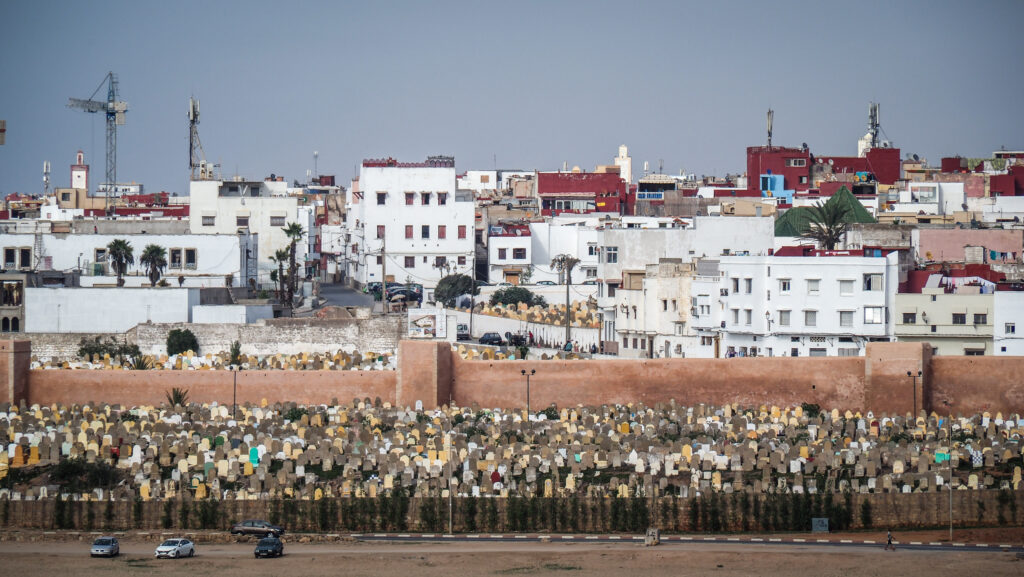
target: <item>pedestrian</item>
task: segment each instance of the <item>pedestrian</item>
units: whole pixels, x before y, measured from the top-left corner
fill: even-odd
[[[574,341],[573,346],[573,351],[577,353],[580,352],[580,346],[578,342],[579,341]]]
[[[563,346],[563,350],[566,352],[572,352],[573,349],[571,341],[566,341],[565,345]]]
[[[885,550],[890,550],[895,551],[895,547],[893,543],[893,538],[890,530],[887,530],[887,543],[885,547]]]
[[[528,339],[530,347],[534,346],[534,335],[531,330],[528,333]]]

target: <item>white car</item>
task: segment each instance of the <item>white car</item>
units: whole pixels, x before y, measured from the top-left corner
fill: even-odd
[[[195,552],[194,543],[187,539],[169,539],[164,541],[161,545],[156,548],[155,555],[158,558],[169,558],[192,557]]]

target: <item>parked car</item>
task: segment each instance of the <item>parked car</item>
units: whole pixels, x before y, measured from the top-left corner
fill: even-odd
[[[500,334],[495,332],[487,332],[482,335],[479,340],[479,344],[502,346],[505,344]]]
[[[491,283],[487,282],[483,280],[475,280],[477,287],[490,286],[492,286]]]
[[[91,557],[105,556],[114,557],[119,555],[119,543],[117,539],[113,537],[98,537],[92,544],[90,551]]]
[[[596,280],[586,280],[579,284],[584,285],[594,285],[598,284]]]
[[[164,541],[161,545],[156,548],[155,554],[156,558],[169,558],[192,557],[195,553],[194,543],[188,539],[181,538],[177,539],[169,539]]]
[[[537,285],[551,286],[556,284],[555,282],[548,280],[544,280],[534,283]]]
[[[285,530],[281,527],[270,523],[264,520],[245,520],[240,523],[233,525],[230,530],[230,534],[240,535],[244,534],[249,535],[272,536],[279,536],[284,534]]]
[[[363,293],[374,294],[379,294],[381,291],[382,283],[378,282],[370,282],[365,285]]]
[[[261,539],[257,545],[254,552],[255,558],[266,557],[279,557],[283,555],[283,542],[278,538],[274,536],[269,536]]]
[[[457,326],[457,340],[470,340],[471,338],[470,331],[468,325],[459,323]]]
[[[499,288],[508,288],[514,286],[512,283],[506,282],[500,282],[495,285],[495,286]]]
[[[506,336],[509,345],[517,347],[527,345],[527,336],[523,334],[515,333],[507,333]]]

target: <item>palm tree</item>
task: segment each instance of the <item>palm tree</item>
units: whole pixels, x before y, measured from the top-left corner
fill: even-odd
[[[107,245],[108,260],[115,271],[117,275],[117,286],[123,286],[124,282],[123,277],[129,266],[135,263],[133,249],[130,243],[123,239],[114,239]]]
[[[144,249],[139,260],[141,266],[147,269],[147,275],[151,283],[154,288],[161,277],[163,270],[167,267],[166,252],[165,248],[154,244],[149,244]]]
[[[279,270],[271,272],[271,280],[276,283],[276,297],[279,302],[283,302],[283,285],[285,280],[284,265],[288,260],[290,252],[286,249],[279,249],[274,255],[270,257],[271,261],[276,262]]]
[[[565,315],[566,343],[571,342],[570,335],[571,316],[569,308],[570,304],[570,295],[569,291],[571,283],[571,275],[572,269],[581,261],[577,258],[568,254],[559,254],[551,261],[551,267],[561,273],[564,272],[566,285],[566,306]]]
[[[807,207],[810,219],[808,225],[808,229],[800,236],[815,240],[822,250],[833,250],[840,243],[848,228],[847,218],[851,207],[834,202],[823,203],[819,202],[813,206]]]
[[[297,271],[296,258],[297,244],[305,234],[305,231],[299,223],[295,222],[288,224],[283,231],[290,240],[289,249],[289,265],[286,298],[289,305],[293,302],[294,294],[297,289],[297,284],[298,278]]]

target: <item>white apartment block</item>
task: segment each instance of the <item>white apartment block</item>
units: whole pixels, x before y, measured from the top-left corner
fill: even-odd
[[[992,328],[993,334],[993,347],[995,355],[1024,356],[1024,293],[1019,290],[1004,291],[1000,290],[994,294],[994,316]]]
[[[474,254],[474,204],[470,192],[457,192],[454,159],[447,157],[433,157],[422,163],[400,163],[392,159],[363,161],[358,186],[359,193],[350,195],[347,223],[349,227],[350,277],[360,284],[383,281],[422,284],[425,290],[424,300],[432,300],[432,291],[440,278],[452,273],[473,274]]]
[[[679,259],[663,259],[656,264],[648,265],[644,273],[627,273],[622,287],[617,290],[616,297],[618,301],[616,319],[610,329],[616,333],[603,340],[617,340],[617,354],[626,358],[666,358],[686,356],[686,351],[695,350],[700,337],[686,324],[691,317],[691,288],[694,278],[694,263],[684,263]]]

